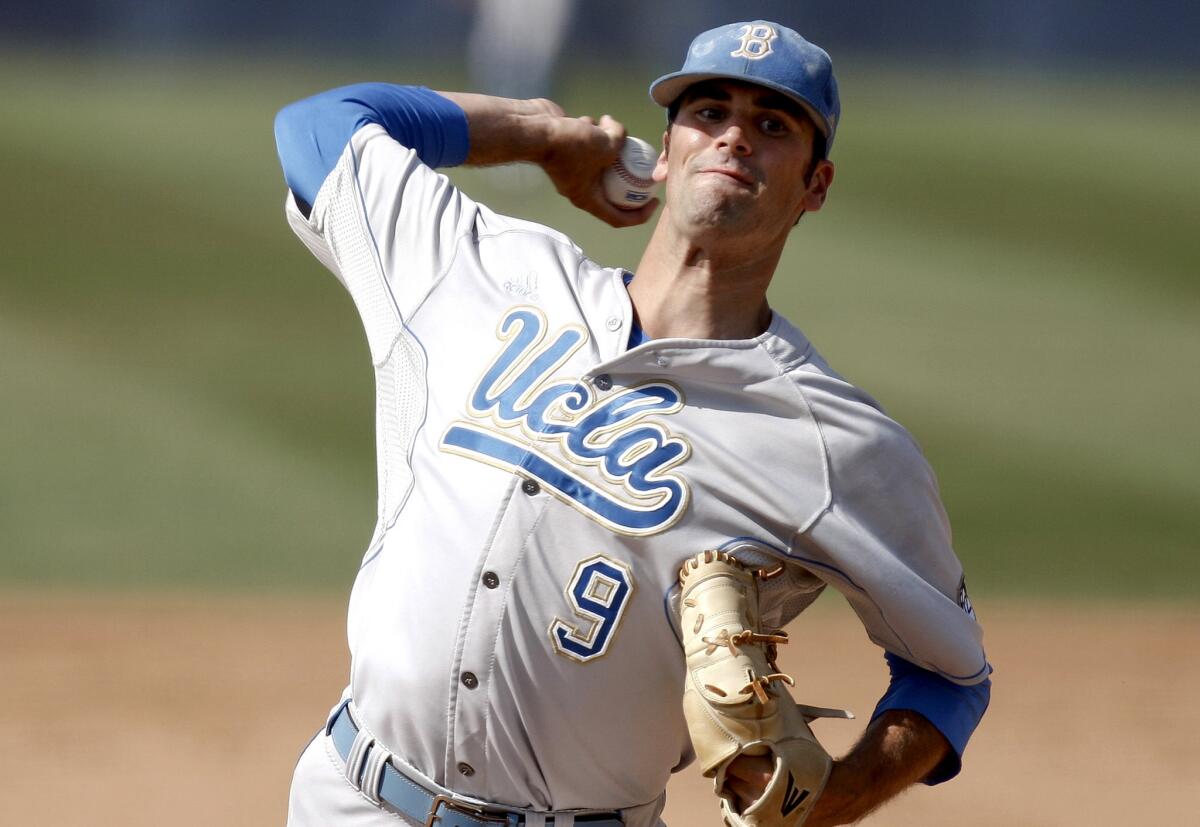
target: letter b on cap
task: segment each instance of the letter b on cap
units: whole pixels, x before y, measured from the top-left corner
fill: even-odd
[[[739,33],[740,41],[739,48],[730,53],[730,57],[741,57],[753,60],[761,59],[772,53],[772,44],[778,35],[774,28],[765,24],[746,24]]]

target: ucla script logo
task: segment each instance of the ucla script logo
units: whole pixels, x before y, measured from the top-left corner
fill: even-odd
[[[550,377],[587,341],[586,330],[571,324],[547,338],[545,317],[535,308],[521,307],[508,311],[496,333],[507,344],[475,387],[467,406],[472,419],[453,422],[440,440],[443,450],[533,477],[546,489],[615,532],[630,535],[649,535],[662,531],[681,518],[690,497],[686,483],[670,471],[689,457],[689,443],[671,434],[657,419],[677,412],[684,406],[681,391],[666,382],[652,382],[601,396],[588,384],[573,380],[551,381]]]

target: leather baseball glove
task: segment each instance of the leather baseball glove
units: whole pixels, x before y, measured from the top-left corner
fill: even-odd
[[[783,685],[793,686],[792,678],[780,672],[775,664],[775,646],[787,642],[786,633],[761,629],[758,601],[758,578],[776,574],[749,569],[726,553],[710,550],[686,561],[680,571],[681,627],[687,667],[683,706],[693,746],[705,777],[712,777],[722,812],[729,827],[793,827],[804,823],[825,786],[833,762],[813,734],[806,719],[826,715],[848,718],[848,713],[798,706]],[[725,789],[725,775],[729,764],[741,754],[773,756],[775,771],[763,794],[742,812],[733,793]]]

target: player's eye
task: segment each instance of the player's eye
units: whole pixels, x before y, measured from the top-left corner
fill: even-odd
[[[695,112],[696,117],[701,120],[709,122],[714,122],[720,119],[723,113],[719,107],[711,106],[700,106]]]
[[[782,119],[771,117],[766,117],[761,120],[760,127],[764,134],[771,135],[784,135],[789,131],[787,123]]]

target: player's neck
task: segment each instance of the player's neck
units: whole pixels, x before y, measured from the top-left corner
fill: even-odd
[[[766,292],[782,250],[772,250],[754,257],[705,243],[703,239],[680,238],[669,226],[669,222],[660,220],[628,289],[642,329],[652,338],[688,338],[725,340],[753,338],[766,330],[772,316],[766,298]]]

